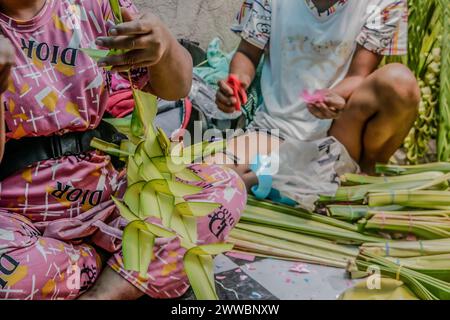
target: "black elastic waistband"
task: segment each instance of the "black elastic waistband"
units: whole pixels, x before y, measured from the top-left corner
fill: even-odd
[[[72,132],[59,136],[55,135],[46,137],[29,137],[18,140],[9,140],[5,145],[5,150],[3,159],[0,165],[0,181],[23,169],[40,161],[59,158],[64,156],[81,154],[93,150],[90,146],[91,140],[95,137],[113,143],[119,143],[124,137],[112,126],[106,122],[102,121],[99,126],[95,129],[82,132]]]

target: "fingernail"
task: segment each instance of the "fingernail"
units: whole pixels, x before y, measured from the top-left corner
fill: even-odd
[[[98,38],[95,40],[95,44],[98,46],[104,46],[104,43],[102,39]]]
[[[117,36],[118,34],[117,29],[113,28],[111,30],[110,28],[109,34],[113,36]]]

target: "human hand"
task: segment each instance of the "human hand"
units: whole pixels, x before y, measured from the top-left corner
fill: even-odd
[[[112,66],[112,71],[119,72],[124,72],[133,68],[150,67],[158,64],[165,57],[171,46],[176,41],[170,32],[160,19],[151,13],[144,13],[139,16],[135,17],[128,11],[122,7],[123,23],[111,28],[108,37],[100,37],[96,39],[96,44],[101,47],[120,50],[130,50],[122,54],[113,55],[100,59],[98,63],[100,67]]]
[[[308,110],[316,117],[320,119],[335,119],[339,118],[341,114],[345,111],[347,107],[347,103],[345,99],[338,94],[329,89],[321,90],[319,91],[323,98],[318,101],[311,102],[307,104]]]
[[[241,102],[243,104],[247,103],[247,96],[245,91],[249,88],[249,81],[243,81],[236,75],[230,75],[228,79],[219,81],[218,83],[219,89],[216,95],[216,103],[220,110],[226,113],[232,113],[239,110]],[[234,86],[240,86],[239,89],[232,87]],[[239,98],[235,96],[239,94]],[[236,94],[235,90],[239,91]]]

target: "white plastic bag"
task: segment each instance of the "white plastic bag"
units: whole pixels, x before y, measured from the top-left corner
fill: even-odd
[[[318,200],[320,195],[333,196],[335,195],[340,184],[339,178],[342,174],[360,172],[359,167],[350,156],[344,146],[332,136],[314,141],[307,142],[291,139],[285,140],[281,145],[279,150],[271,155],[272,161],[278,161],[278,170],[273,176],[273,188],[278,189],[283,195],[292,199],[298,202],[300,206],[308,210],[313,210],[315,202]]]

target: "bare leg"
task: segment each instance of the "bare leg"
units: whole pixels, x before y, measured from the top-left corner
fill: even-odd
[[[143,296],[145,294],[129,282],[108,266],[103,270],[103,271],[99,278],[91,289],[80,297],[79,300],[135,300]]]
[[[224,164],[238,173],[245,183],[248,191],[254,185],[258,184],[258,180],[255,174],[250,170],[249,165],[254,159],[256,155],[267,155],[278,148],[281,143],[281,140],[263,132],[251,132],[230,140],[227,146],[227,153],[235,156],[236,163],[233,163],[233,160],[230,156],[223,153],[219,153],[205,160],[206,163],[223,165]]]
[[[401,145],[413,125],[417,115],[417,111],[420,98],[420,91],[416,80],[411,71],[401,64],[389,64],[379,69],[369,76],[350,98],[349,103],[349,108],[339,119],[335,121],[330,131],[330,135],[334,136],[346,147],[350,154],[360,165],[363,171],[369,174],[374,172],[374,167],[377,162],[386,163]]]

